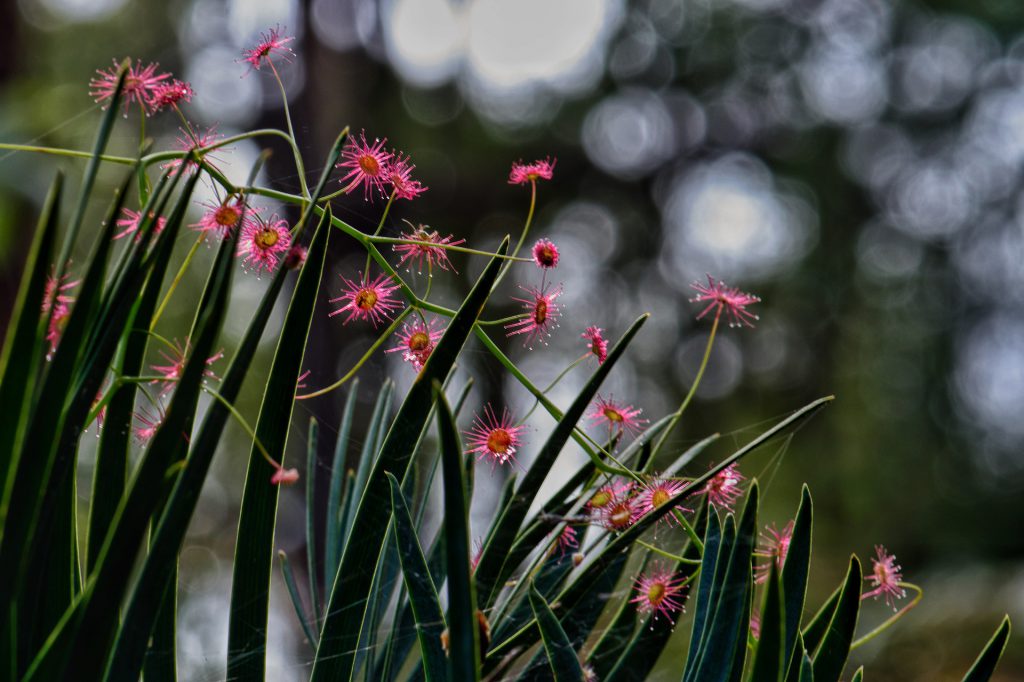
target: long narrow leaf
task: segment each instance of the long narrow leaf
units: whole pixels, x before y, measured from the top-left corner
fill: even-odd
[[[325,526],[325,551],[324,576],[325,594],[330,594],[340,555],[340,518],[343,501],[347,504],[346,484],[347,477],[346,468],[346,457],[358,392],[359,382],[357,378],[351,383],[339,427],[331,471],[327,508],[327,518]]]
[[[963,682],[987,682],[994,672],[1008,641],[1011,629],[1011,624],[1008,616],[1004,616],[1003,620],[981,653],[963,679]]]
[[[578,658],[569,639],[555,615],[543,597],[532,585],[529,594],[529,600],[540,629],[541,635],[553,677],[556,682],[575,682],[583,679],[583,672]]]
[[[834,614],[820,646],[813,658],[813,670],[815,679],[826,680],[839,679],[848,658],[851,644],[853,640],[860,609],[860,593],[862,577],[861,565],[857,557],[853,556],[850,561],[848,573]]]
[[[772,561],[761,613],[760,632],[750,678],[750,682],[781,682],[785,670],[784,637],[785,617],[782,590],[776,564]]]
[[[781,576],[785,618],[783,646],[784,670],[788,670],[791,660],[796,656],[797,644],[805,602],[811,555],[813,520],[813,502],[807,485],[802,487],[801,500],[794,522],[793,531]]]

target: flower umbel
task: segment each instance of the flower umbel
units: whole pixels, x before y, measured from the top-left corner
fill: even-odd
[[[655,562],[646,573],[641,574],[637,579],[634,588],[637,594],[630,602],[637,604],[637,611],[642,614],[653,614],[654,619],[663,616],[674,623],[674,614],[685,609],[682,594],[685,587],[685,579],[663,564]]]
[[[789,550],[795,522],[789,521],[780,532],[774,523],[768,526],[761,532],[759,545],[753,556],[761,561],[755,561],[754,572],[754,583],[761,584],[766,582],[770,575],[773,562],[777,571],[781,571]]]
[[[546,286],[541,289],[520,287],[529,294],[531,298],[521,298],[513,297],[514,301],[522,302],[528,314],[524,318],[505,325],[509,337],[519,334],[526,334],[524,345],[532,347],[533,342],[539,339],[545,343],[544,339],[550,336],[552,328],[557,326],[556,322],[560,314],[560,307],[554,301],[562,292],[561,286],[549,292]]]
[[[422,319],[418,319],[413,322],[404,324],[402,329],[397,335],[400,342],[395,346],[386,350],[385,353],[401,352],[403,360],[410,363],[417,372],[421,371],[444,330],[435,327],[437,322],[434,318],[425,323]]]
[[[270,219],[266,221],[259,220],[247,221],[243,224],[242,232],[239,238],[237,255],[242,257],[245,264],[257,270],[264,270],[268,272],[275,270],[282,255],[288,252],[291,245],[291,235],[286,221],[273,214]]]
[[[483,417],[476,415],[471,431],[465,432],[468,448],[466,454],[477,453],[479,458],[490,458],[493,464],[504,464],[514,460],[514,455],[520,443],[521,438],[519,434],[526,427],[523,425],[515,426],[511,414],[507,408],[503,408],[500,420],[496,415],[490,405],[486,405],[484,411]]]
[[[740,473],[736,464],[731,464],[710,479],[701,492],[707,495],[708,501],[713,504],[733,512],[733,504],[743,495],[739,484],[745,477]]]
[[[251,48],[243,50],[242,60],[249,64],[251,69],[259,70],[264,61],[270,62],[271,55],[280,55],[285,59],[295,54],[287,45],[295,37],[282,35],[280,25],[260,34],[260,40]]]
[[[588,344],[591,354],[595,356],[598,360],[599,364],[604,362],[607,357],[608,347],[607,340],[604,339],[602,334],[603,330],[600,327],[592,326],[587,328],[581,336],[589,342]]]
[[[422,272],[423,262],[427,262],[429,268],[436,266],[442,270],[455,270],[451,263],[445,245],[459,245],[464,243],[465,239],[454,240],[453,234],[442,238],[437,230],[429,230],[426,225],[419,225],[408,233],[401,233],[401,239],[414,241],[418,243],[396,244],[393,248],[394,252],[402,254],[398,266],[416,261],[418,271]]]
[[[537,179],[549,180],[553,177],[553,171],[556,161],[549,157],[542,160],[537,160],[528,164],[521,161],[513,163],[510,173],[508,183],[511,184],[524,184],[528,182],[536,182]]]
[[[383,195],[385,184],[390,181],[388,169],[393,154],[384,149],[387,139],[375,139],[372,145],[368,143],[363,130],[358,140],[353,135],[348,141],[342,153],[342,160],[336,164],[337,168],[349,171],[338,181],[343,184],[348,182],[343,191],[350,193],[362,185],[364,189],[364,199],[369,200],[372,188]]]
[[[882,595],[887,605],[896,610],[895,600],[905,598],[906,592],[900,585],[902,578],[902,567],[896,563],[895,556],[888,553],[883,545],[875,545],[876,558],[872,558],[873,572],[867,579],[873,583],[873,589],[861,595],[861,600]]]
[[[392,296],[399,288],[398,284],[393,284],[390,275],[382,274],[372,281],[361,276],[354,281],[341,276],[346,288],[341,296],[329,300],[330,303],[345,302],[344,306],[330,313],[329,318],[348,311],[348,316],[344,321],[345,325],[354,319],[364,320],[369,319],[375,327],[384,319],[388,319],[393,311],[400,308],[401,304]]]
[[[734,327],[745,325],[753,328],[753,322],[760,318],[756,315],[746,310],[746,306],[759,302],[760,298],[726,285],[721,281],[716,282],[711,276],[707,274],[708,286],[695,282],[690,286],[697,291],[698,295],[691,299],[691,302],[708,302],[707,306],[695,319],[701,319],[711,311],[716,309],[716,315],[720,315],[723,310],[730,319],[729,324]]]

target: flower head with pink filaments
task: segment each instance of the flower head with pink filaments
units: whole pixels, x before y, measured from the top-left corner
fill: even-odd
[[[873,589],[861,595],[861,600],[882,595],[887,605],[896,610],[895,600],[905,598],[906,592],[900,585],[902,578],[902,567],[896,563],[895,556],[888,553],[883,545],[875,545],[876,558],[872,558],[873,573],[866,578],[873,583]]]
[[[391,185],[395,198],[411,200],[429,189],[410,177],[416,166],[410,162],[410,156],[403,157],[401,152],[393,151],[390,162],[385,166],[384,175],[385,181]]]
[[[344,321],[344,325],[355,319],[362,320],[369,319],[375,328],[383,319],[388,319],[393,311],[402,308],[400,303],[393,295],[399,289],[399,285],[394,284],[390,275],[382,274],[372,281],[363,277],[361,272],[359,278],[353,281],[341,276],[346,288],[341,296],[329,300],[330,303],[345,302],[344,306],[330,313],[329,318],[348,311],[348,316]]]
[[[615,402],[612,396],[606,399],[598,395],[591,411],[588,415],[593,424],[606,423],[611,433],[616,431],[621,435],[625,430],[635,433],[648,421],[639,417],[643,410],[634,408],[630,405]]]
[[[755,561],[754,572],[754,581],[757,585],[767,581],[770,575],[773,562],[777,571],[781,571],[790,547],[795,522],[789,521],[780,532],[773,523],[762,531],[758,548],[753,552],[753,556],[760,561]]]
[[[476,415],[472,428],[466,434],[468,447],[466,454],[476,453],[479,459],[488,458],[495,464],[503,464],[514,461],[514,455],[521,442],[520,433],[525,429],[525,425],[515,426],[511,413],[507,408],[502,409],[500,420],[489,405],[485,405],[483,416]]]
[[[428,264],[428,268],[436,266],[442,270],[455,270],[451,263],[445,246],[456,246],[464,243],[465,239],[455,240],[452,234],[442,238],[438,231],[428,230],[426,225],[419,225],[408,233],[402,232],[400,238],[418,243],[395,244],[393,251],[401,255],[398,266],[415,261],[421,273],[424,260]]]
[[[762,301],[759,297],[743,292],[733,287],[729,287],[722,281],[716,282],[711,276],[707,274],[708,286],[695,282],[690,286],[697,291],[698,295],[691,299],[691,302],[708,303],[707,307],[698,315],[696,319],[701,319],[714,309],[718,316],[724,311],[729,320],[730,326],[737,327],[743,325],[754,327],[753,322],[760,318],[756,315],[746,310],[746,306]]]
[[[687,488],[688,483],[679,480],[669,479],[654,479],[642,486],[637,496],[637,501],[640,507],[641,514],[645,515],[667,504]],[[693,511],[684,507],[679,503],[675,503],[674,507],[683,511]],[[671,524],[673,519],[672,515],[668,515],[662,518]]]
[[[544,269],[549,269],[557,267],[560,256],[558,248],[554,243],[547,239],[540,239],[534,245],[532,249],[532,257],[537,266]]]
[[[524,163],[520,161],[513,164],[510,172],[508,184],[524,184],[528,182],[536,182],[537,179],[549,180],[553,177],[553,171],[556,161],[549,157],[542,160],[538,160],[531,163]]]
[[[571,550],[579,547],[579,543],[576,531],[572,526],[566,525],[558,535],[556,545],[561,555]]]
[[[151,366],[152,370],[161,376],[160,380],[155,378],[151,383],[162,383],[161,396],[170,391],[181,376],[188,358],[189,344],[187,340],[184,346],[175,338],[169,352],[160,349],[159,354],[166,364]],[[218,378],[210,367],[215,362],[223,358],[223,352],[219,351],[206,359],[205,377],[214,379]]]
[[[631,492],[633,487],[633,483],[628,482],[624,483],[610,483],[601,487],[591,496],[586,505],[586,509],[593,513],[597,513],[621,495]]]
[[[243,224],[242,231],[239,238],[237,255],[241,257],[246,265],[258,271],[263,270],[270,272],[275,270],[282,255],[289,251],[291,244],[291,235],[286,221],[273,214],[269,220],[256,220]]]
[[[185,152],[198,151],[213,144],[222,136],[217,133],[214,125],[202,132],[192,129],[187,130],[179,128],[180,134],[176,136],[175,147],[178,151]],[[187,172],[197,169],[201,165],[189,153],[180,158],[175,158],[162,165],[163,169],[172,169],[171,176],[183,168]],[[201,152],[200,158],[208,162],[212,157],[210,152]]]
[[[54,302],[49,311],[49,317],[45,339],[50,345],[49,351],[46,356],[46,360],[51,360],[57,348],[71,314],[70,307],[68,303],[58,300]]]
[[[421,371],[429,356],[443,333],[443,329],[436,328],[437,321],[433,318],[425,323],[422,319],[418,319],[413,322],[404,324],[402,330],[397,334],[400,342],[395,346],[386,350],[385,353],[400,352],[403,360],[410,363],[417,372]]]
[[[192,224],[198,231],[216,234],[221,237],[227,237],[241,224],[244,231],[247,226],[253,227],[258,226],[257,210],[247,205],[243,213],[243,204],[241,200],[235,199],[220,204],[214,203],[203,204],[208,209],[197,223]]]
[[[526,317],[505,325],[509,337],[519,334],[526,334],[524,345],[532,346],[533,342],[539,338],[543,343],[545,338],[550,336],[552,328],[557,326],[556,322],[560,314],[560,307],[554,300],[563,293],[560,286],[549,292],[547,285],[539,289],[534,287],[528,288],[519,286],[529,294],[531,298],[521,298],[513,297],[514,301],[522,302],[527,312]]]
[[[287,45],[295,37],[282,35],[280,26],[279,26],[260,33],[260,40],[251,48],[243,50],[243,56],[241,60],[247,62],[251,69],[259,70],[264,61],[270,63],[272,55],[279,55],[286,59],[295,54]]]
[[[159,84],[153,89],[150,101],[151,107],[153,112],[157,112],[165,108],[174,106],[183,101],[190,102],[194,94],[191,84],[177,79],[174,79],[169,82]]]
[[[303,266],[308,256],[308,250],[301,245],[293,244],[284,258],[284,267],[289,270],[295,270]]]
[[[119,239],[138,232],[143,216],[141,212],[132,210],[127,208],[122,208],[121,217],[115,221],[115,225],[122,230],[112,238]],[[158,217],[153,232],[154,235],[159,235],[163,230],[166,224],[166,218],[162,217]],[[141,234],[136,234],[136,239],[141,238]]]
[[[162,425],[165,415],[163,408],[158,406],[155,413],[151,412],[145,408],[142,407],[134,413],[135,418],[139,423],[133,429],[133,434],[137,442],[141,445],[147,445]]]
[[[701,492],[706,494],[708,502],[733,512],[733,504],[743,495],[739,483],[746,478],[739,472],[737,464],[731,464],[707,481]]]
[[[642,515],[638,499],[633,494],[633,485],[630,484],[617,489],[608,503],[598,508],[597,513],[599,523],[609,530],[622,531],[634,524]]]
[[[648,571],[640,575],[635,582],[634,588],[637,595],[629,602],[637,604],[637,611],[642,614],[652,614],[655,620],[659,615],[664,616],[674,623],[674,614],[684,610],[684,599],[682,595],[687,580],[660,562],[654,562]]]
[[[338,180],[342,184],[348,183],[343,191],[349,194],[362,185],[364,189],[364,199],[369,199],[372,189],[384,195],[384,186],[389,180],[389,167],[393,154],[385,150],[386,139],[375,139],[372,145],[368,143],[363,130],[358,140],[354,136],[350,138],[342,152],[342,160],[336,164],[337,168],[349,171]]]
[[[299,480],[299,474],[298,470],[294,468],[286,469],[279,466],[275,471],[270,480],[271,485],[291,485],[295,483]]]
[[[593,356],[597,357],[599,364],[604,362],[607,358],[608,348],[607,340],[603,336],[603,331],[600,327],[590,326],[584,332],[581,336],[589,342],[588,344],[590,352]]]
[[[162,82],[172,77],[170,73],[157,74],[158,64],[154,63],[143,66],[140,60],[136,60],[135,64],[129,66],[121,93],[125,117],[133,104],[139,104],[147,115],[152,114],[152,98]],[[114,59],[114,66],[107,70],[97,70],[98,76],[90,80],[90,94],[97,103],[111,99],[115,93],[119,77],[120,64]]]
[[[58,278],[56,272],[56,267],[51,267],[51,274],[47,276],[41,308],[43,316],[47,316],[55,306],[65,305],[66,306],[76,299],[66,293],[81,283],[79,280],[69,281],[71,277],[70,273],[65,273]]]

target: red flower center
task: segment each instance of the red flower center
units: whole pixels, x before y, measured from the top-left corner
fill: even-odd
[[[538,249],[537,256],[538,261],[545,266],[550,267],[554,266],[555,258],[554,250],[549,245],[543,245]]]
[[[365,154],[358,157],[358,165],[365,174],[371,176],[377,176],[381,170],[380,165],[376,158],[371,155]]]
[[[225,205],[217,208],[214,217],[215,222],[220,226],[227,228],[231,228],[236,225],[240,216],[240,211],[234,207]],[[274,241],[276,242],[276,232]]]
[[[609,520],[614,528],[623,528],[628,526],[632,517],[632,512],[628,504],[620,501],[612,510],[609,516]]]
[[[354,300],[355,305],[360,309],[368,311],[374,308],[378,300],[378,295],[371,289],[362,289],[356,293]]]
[[[409,349],[417,352],[426,350],[430,344],[430,339],[428,334],[422,331],[418,331],[410,335],[408,342]]]
[[[263,250],[267,250],[273,247],[278,241],[280,237],[277,231],[268,227],[266,227],[255,233],[254,240],[256,246]]]
[[[505,428],[495,428],[489,433],[487,441],[487,446],[490,451],[496,454],[503,455],[507,453],[512,443],[512,436]]]
[[[536,302],[533,316],[535,324],[541,325],[546,322],[548,315],[548,305],[547,301],[541,299]]]

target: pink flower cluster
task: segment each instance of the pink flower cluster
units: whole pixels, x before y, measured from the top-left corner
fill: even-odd
[[[137,59],[134,64],[129,63],[122,90],[122,99],[125,116],[133,105],[138,105],[147,116],[157,112],[164,108],[177,106],[179,102],[190,102],[194,94],[190,83],[175,79],[170,73],[157,73],[158,64],[152,63],[145,66]],[[106,70],[97,70],[97,76],[90,80],[90,95],[99,103],[112,99],[116,91],[121,68],[118,62],[114,60],[113,66]]]
[[[362,131],[358,139],[352,136],[342,152],[342,160],[338,162],[337,167],[348,172],[340,178],[340,183],[345,184],[343,192],[350,193],[362,186],[364,190],[364,198],[370,200],[372,190],[386,197],[390,195],[402,199],[413,199],[428,189],[418,181],[411,178],[411,174],[415,167],[410,158],[395,150],[389,151],[385,149],[386,139],[374,139],[372,144],[367,141],[365,131]],[[386,190],[390,186],[390,193]]]

